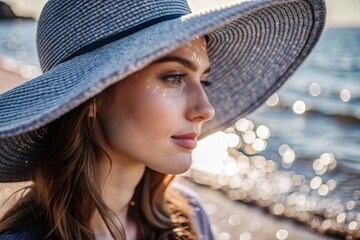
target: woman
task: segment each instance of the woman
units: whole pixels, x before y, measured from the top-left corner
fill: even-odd
[[[32,184],[14,206],[2,218],[0,224],[0,239],[213,239],[206,215],[194,196],[182,187],[169,186],[174,175],[185,171],[191,166],[191,151],[195,148],[197,139],[228,125],[253,110],[269,97],[294,71],[309,53],[317,41],[323,28],[325,11],[323,1],[315,0],[281,1],[248,1],[192,14],[183,0],[143,1],[92,1],[50,0],[44,8],[38,24],[38,49],[43,75],[1,95],[0,100],[0,180],[4,182],[32,180]]]

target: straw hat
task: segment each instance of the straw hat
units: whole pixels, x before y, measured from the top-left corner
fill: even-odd
[[[208,78],[212,84],[206,88],[209,99],[216,111],[216,117],[204,125],[203,136],[225,127],[252,111],[260,105],[288,79],[304,60],[317,42],[324,27],[325,13],[324,0],[264,0],[240,1],[192,14],[185,0],[109,0],[105,1],[71,0],[49,0],[43,10],[38,25],[37,43],[40,61],[44,74],[0,95],[0,182],[31,180],[35,164],[34,156],[41,146],[46,130],[45,125],[58,118],[115,83],[140,70],[158,58],[174,50],[184,43],[198,36],[208,35],[208,53],[212,71]]]

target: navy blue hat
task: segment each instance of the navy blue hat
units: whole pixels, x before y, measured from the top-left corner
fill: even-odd
[[[225,127],[257,108],[288,79],[310,53],[322,33],[325,17],[325,9],[324,0],[262,0],[238,1],[192,14],[185,0],[110,0],[104,1],[74,0],[49,0],[43,10],[38,25],[37,44],[41,64],[44,74],[0,95],[0,182],[31,180],[35,163],[34,156],[41,146],[42,140],[46,134],[46,125],[98,94],[108,87],[145,67],[158,58],[165,55],[198,36],[206,35],[208,40],[208,54],[212,70],[207,79],[212,83],[206,90],[210,101],[216,112],[216,116],[204,125],[203,136],[207,135]]]

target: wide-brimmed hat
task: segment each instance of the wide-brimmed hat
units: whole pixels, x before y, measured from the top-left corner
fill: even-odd
[[[38,25],[37,43],[40,61],[44,74],[0,95],[0,182],[31,180],[35,162],[34,157],[42,145],[42,140],[46,134],[46,125],[104,90],[111,85],[142,69],[158,58],[169,53],[197,36],[207,35],[208,53],[212,71],[207,78],[212,84],[206,88],[209,99],[216,111],[216,116],[204,125],[203,136],[228,126],[236,120],[251,112],[260,105],[288,79],[304,60],[317,42],[324,27],[325,7],[323,0],[265,0],[239,1],[192,14],[185,0],[110,0],[104,1],[74,0],[49,0],[43,10]]]

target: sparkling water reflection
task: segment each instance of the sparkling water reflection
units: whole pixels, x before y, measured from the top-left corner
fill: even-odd
[[[333,197],[331,193],[337,189],[338,180],[329,178],[328,174],[337,169],[337,161],[333,153],[324,153],[312,161],[313,178],[309,178],[301,174],[290,171],[293,164],[297,159],[296,152],[287,144],[281,145],[278,150],[281,161],[276,162],[261,155],[261,150],[254,144],[258,138],[265,143],[269,140],[270,130],[264,125],[256,126],[253,122],[244,118],[235,123],[234,128],[228,129],[224,132],[219,132],[200,141],[193,154],[194,162],[193,166],[186,176],[195,182],[224,192],[232,200],[255,204],[267,209],[274,215],[293,219],[307,225],[312,229],[322,233],[345,237],[349,239],[360,238],[360,211],[359,194],[354,194],[350,200],[345,201],[337,196]],[[241,217],[234,215],[228,219],[230,225],[235,226],[241,222]],[[277,239],[287,239],[288,233],[286,229],[280,229],[276,234]],[[216,205],[207,205],[206,209],[211,216],[218,210]],[[240,235],[240,239],[251,239],[251,233],[245,232]],[[228,235],[222,232],[218,239],[227,239]],[[257,227],[255,222],[251,229]]]

